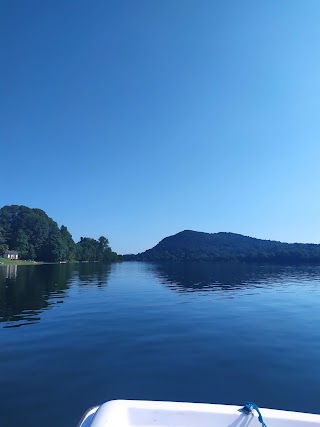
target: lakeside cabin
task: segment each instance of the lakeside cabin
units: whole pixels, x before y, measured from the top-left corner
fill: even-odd
[[[16,251],[12,250],[12,251],[9,250],[4,253],[3,258],[7,259],[18,260],[19,256],[19,253]]]

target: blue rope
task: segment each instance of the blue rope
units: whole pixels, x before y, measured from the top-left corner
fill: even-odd
[[[250,412],[251,414],[254,409],[258,414],[258,419],[259,421],[262,425],[262,427],[267,427],[260,412],[259,408],[255,403],[251,402],[245,402],[244,407],[243,409],[249,414]]]

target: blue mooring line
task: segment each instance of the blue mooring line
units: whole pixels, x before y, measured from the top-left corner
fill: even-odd
[[[258,419],[259,421],[262,425],[262,427],[267,427],[264,421],[258,406],[255,403],[251,402],[245,402],[243,409],[247,414],[252,413],[253,409],[254,411],[255,409],[258,414]]]

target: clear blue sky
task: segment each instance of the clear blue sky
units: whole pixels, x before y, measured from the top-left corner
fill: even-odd
[[[320,0],[280,0],[257,1],[171,0],[86,1],[50,0],[1,0],[0,27],[1,35],[1,171],[0,204],[19,204],[41,208],[60,224],[67,226],[76,240],[81,236],[107,236],[113,249],[121,253],[138,252],[153,246],[164,237],[186,229],[211,232],[230,231],[261,238],[269,238],[283,241],[320,242]]]

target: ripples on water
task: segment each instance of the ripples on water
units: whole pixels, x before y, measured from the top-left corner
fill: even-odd
[[[320,413],[320,371],[318,367],[320,358],[320,267],[312,265],[288,266],[275,265],[188,263],[125,263],[108,266],[95,263],[70,265],[0,266],[0,370],[0,398],[5,427],[44,425],[48,426],[73,426],[86,407],[115,398],[125,398],[196,401],[240,404],[245,400],[256,400],[263,406]]]
[[[263,265],[239,263],[232,264],[226,263],[215,264],[205,263],[191,263],[187,264],[179,263],[171,263],[167,264],[158,264],[154,269],[154,273],[163,283],[168,285],[173,290],[179,292],[224,291],[230,291],[239,290],[243,292],[248,289],[277,287],[281,287],[292,284],[302,284],[315,281],[319,284],[320,278],[320,271],[319,267],[311,265],[305,266],[299,266]]]

